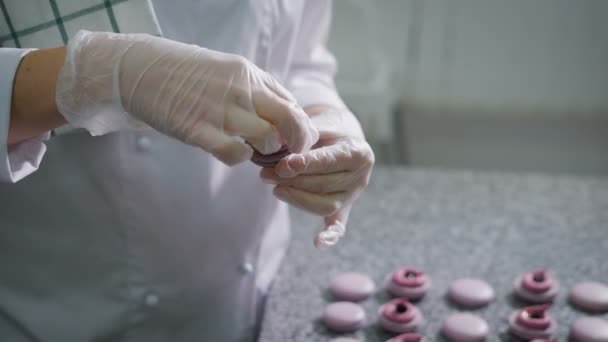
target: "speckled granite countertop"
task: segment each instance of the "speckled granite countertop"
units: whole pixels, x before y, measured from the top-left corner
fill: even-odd
[[[449,282],[463,276],[479,277],[491,283],[497,291],[497,300],[488,307],[473,311],[487,320],[491,328],[490,341],[509,341],[507,319],[511,311],[523,304],[511,297],[512,281],[519,273],[533,268],[548,267],[555,272],[563,287],[552,312],[559,324],[560,341],[566,341],[571,320],[587,314],[576,310],[567,304],[567,290],[579,280],[586,279],[608,282],[608,177],[586,177],[485,173],[457,171],[417,170],[398,168],[378,168],[373,175],[371,184],[354,208],[346,237],[332,251],[318,252],[311,243],[315,231],[320,225],[320,219],[297,211],[293,212],[292,240],[289,252],[269,295],[260,341],[266,342],[328,341],[337,335],[325,329],[319,320],[324,307],[331,299],[326,290],[332,275],[342,271],[359,271],[371,275],[378,284],[397,266],[403,264],[414,265],[426,269],[433,279],[433,289],[418,305],[428,321],[421,330],[429,341],[443,341],[439,334],[440,323],[452,312],[459,311],[444,298]],[[376,324],[376,309],[389,298],[380,287],[374,296],[363,303],[370,320],[363,331],[347,335],[363,341],[385,341],[392,336],[381,331]]]

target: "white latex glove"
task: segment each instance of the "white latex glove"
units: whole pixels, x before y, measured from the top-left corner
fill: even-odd
[[[313,116],[312,120],[320,135],[319,141],[312,150],[299,154],[292,154],[283,159],[273,168],[263,168],[260,175],[265,182],[275,184],[274,193],[279,199],[308,211],[324,217],[326,228],[315,237],[315,244],[318,248],[334,245],[344,235],[349,214],[353,203],[358,197],[361,191],[367,186],[375,158],[372,149],[366,141],[355,117],[348,110],[329,110]]]
[[[227,164],[232,165],[251,158],[252,148],[242,141],[247,141],[264,154],[275,152],[285,143],[291,151],[305,152],[317,141],[318,135],[306,113],[298,106],[292,96],[269,75],[242,57],[210,50],[144,34],[120,34],[101,32],[80,31],[69,41],[66,61],[58,77],[56,98],[59,111],[72,126],[85,128],[95,136],[130,127],[145,124],[165,134],[208,151]]]

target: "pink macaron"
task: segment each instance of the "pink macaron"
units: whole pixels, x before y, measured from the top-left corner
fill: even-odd
[[[421,313],[407,298],[398,298],[392,300],[381,306],[378,312],[379,314],[379,325],[383,327],[385,330],[396,333],[404,333],[417,331],[416,330],[425,322]]]
[[[583,317],[576,320],[572,323],[570,330],[570,337],[573,342],[604,342],[608,341],[608,320],[598,317],[594,317]]]
[[[479,342],[484,341],[489,333],[489,326],[485,320],[478,316],[470,313],[456,313],[449,316],[443,323],[441,329],[442,334],[450,341],[459,342]]]
[[[393,295],[393,296],[407,298],[413,300],[417,300],[422,298],[427,293],[431,286],[431,279],[429,275],[421,269],[409,266],[403,266],[397,268],[395,271],[388,275],[385,281],[387,291]]]
[[[572,288],[569,296],[570,302],[579,308],[587,311],[598,312],[608,312],[608,285],[602,283],[589,281],[584,281],[577,284]]]
[[[333,297],[340,300],[358,302],[366,299],[372,295],[375,290],[375,283],[370,277],[364,274],[356,272],[346,272],[335,275],[332,279],[329,288],[329,290]]]
[[[544,305],[529,306],[514,312],[509,319],[510,331],[513,335],[526,340],[541,339],[549,339],[554,338],[557,331],[557,323],[551,316],[548,311],[550,304],[542,304]]]
[[[417,333],[406,333],[399,335],[388,340],[387,342],[421,342],[423,341],[423,337]]]
[[[366,321],[366,315],[364,310],[360,305],[350,302],[333,302],[335,303],[328,304],[324,310],[322,319],[326,327],[337,332],[353,332],[363,327]]]
[[[259,166],[271,168],[275,166],[279,161],[287,156],[291,153],[287,147],[287,146],[283,145],[278,151],[271,154],[265,155],[261,153],[254,149],[254,152],[250,160],[255,164]]]
[[[491,285],[481,279],[469,278],[462,278],[456,280],[451,283],[448,289],[448,296],[452,302],[467,308],[478,308],[487,305],[495,300],[495,292]]]
[[[533,270],[517,277],[514,282],[514,293],[520,298],[526,301],[539,304],[553,302],[559,291],[559,283],[547,270]]]

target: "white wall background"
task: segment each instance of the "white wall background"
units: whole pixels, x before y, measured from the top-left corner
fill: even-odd
[[[416,95],[428,100],[447,101],[461,101],[492,105],[524,107],[537,106],[569,111],[594,111],[608,108],[608,1],[600,0],[507,0],[430,0],[424,1],[425,19],[423,23],[421,57],[417,75],[418,83]]]
[[[553,108],[587,110],[608,109],[608,1],[602,0],[394,0],[336,0],[334,11],[334,22],[330,45],[340,59],[341,67],[340,81],[354,80],[367,81],[372,73],[384,67],[372,64],[385,60],[390,63],[390,90],[408,90],[403,96],[414,96],[421,101],[444,101],[448,98],[485,104],[534,106],[543,105]],[[411,56],[407,57],[408,32],[412,26],[419,31],[420,45],[409,47]],[[415,81],[414,89],[404,87]]]
[[[334,5],[334,21],[330,44],[340,63],[338,85],[349,104],[360,116],[372,141],[392,154],[404,143],[397,160],[426,165],[576,172],[608,172],[608,1],[602,0],[362,0],[335,0]],[[395,103],[404,104],[406,109],[396,116],[390,110]]]

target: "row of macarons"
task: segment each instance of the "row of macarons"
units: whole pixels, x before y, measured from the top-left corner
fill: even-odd
[[[431,277],[420,268],[405,266],[398,268],[386,277],[384,285],[387,291],[396,298],[382,305],[378,312],[378,323],[383,329],[400,335],[388,340],[392,342],[404,342],[421,341],[422,337],[415,332],[425,323],[421,311],[411,302],[421,300],[431,288],[432,282]],[[525,340],[554,341],[558,325],[548,311],[560,288],[558,280],[548,270],[533,270],[516,277],[513,284],[514,294],[524,301],[534,304],[515,311],[509,318],[510,332],[514,335]],[[326,305],[323,315],[323,321],[330,330],[341,332],[353,332],[363,327],[366,322],[365,310],[356,303],[366,299],[375,292],[376,286],[373,280],[365,274],[350,272],[338,274],[332,278],[329,290],[333,297],[340,301]],[[488,283],[480,279],[462,278],[451,283],[448,290],[448,298],[460,307],[473,309],[485,306],[495,300],[495,291]],[[489,325],[480,317],[471,313],[461,312],[450,316],[442,323],[442,334],[451,341],[483,341],[489,333]],[[572,304],[587,311],[598,312],[608,311],[608,285],[596,282],[580,282],[571,289],[569,297]],[[582,317],[571,324],[571,335],[573,340],[584,342],[608,341],[608,322],[598,317]],[[338,339],[334,342],[348,341]]]

